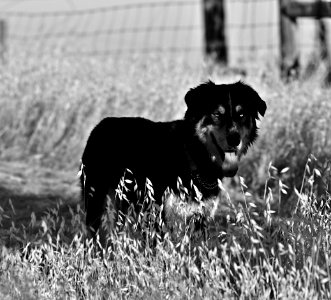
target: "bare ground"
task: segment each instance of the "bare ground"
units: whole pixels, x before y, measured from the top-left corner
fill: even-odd
[[[55,171],[51,169],[38,166],[28,165],[22,162],[0,162],[0,205],[6,214],[10,215],[11,219],[19,224],[29,222],[32,211],[37,215],[41,214],[49,208],[54,207],[60,201],[64,210],[67,210],[69,206],[76,206],[79,201],[79,191],[78,180],[75,173],[60,171]],[[4,226],[9,225],[5,223]]]
[[[66,219],[70,218],[69,208],[75,209],[80,201],[80,188],[78,182],[77,173],[65,171],[56,171],[52,169],[24,163],[25,162],[0,162],[0,206],[4,210],[5,218],[2,219],[0,214],[0,233],[4,236],[8,236],[8,230],[14,221],[16,227],[28,226],[31,220],[31,214],[34,213],[38,219],[48,210],[59,205],[59,213]],[[225,226],[225,216],[229,211],[228,202],[222,196],[221,204],[214,221],[211,225],[211,229],[221,226]],[[230,193],[231,199],[237,199],[241,198],[239,193],[230,188]]]

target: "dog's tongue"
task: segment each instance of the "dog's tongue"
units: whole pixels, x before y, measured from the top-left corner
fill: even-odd
[[[232,177],[237,173],[238,169],[238,156],[233,152],[225,152],[225,156],[224,161],[222,165],[223,175],[227,177]]]

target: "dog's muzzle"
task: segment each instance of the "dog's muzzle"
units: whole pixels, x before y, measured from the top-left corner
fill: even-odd
[[[238,170],[239,159],[238,154],[238,149],[240,149],[241,143],[241,142],[238,143],[238,147],[234,147],[225,151],[219,146],[215,137],[212,133],[211,135],[211,139],[217,150],[222,160],[221,167],[223,176],[227,177],[231,177],[235,176]]]
[[[224,161],[222,165],[223,175],[227,177],[231,177],[235,176],[238,170],[239,159],[237,153],[237,151],[232,151],[230,152],[225,152],[225,156]]]

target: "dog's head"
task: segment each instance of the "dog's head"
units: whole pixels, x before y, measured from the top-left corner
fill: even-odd
[[[256,120],[259,119],[259,115],[264,116],[266,109],[266,104],[260,97],[256,91],[248,85],[240,81],[232,84],[225,84],[217,85],[209,81],[189,90],[185,97],[185,101],[188,108],[184,119],[194,126],[195,134],[206,147],[210,155],[212,161],[221,168],[222,176],[231,177],[235,175],[238,169],[238,164],[242,155],[246,153],[248,148],[255,140],[257,136],[257,129]]]

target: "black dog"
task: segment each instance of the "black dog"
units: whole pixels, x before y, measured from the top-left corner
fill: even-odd
[[[231,177],[235,175],[238,169],[239,160],[256,138],[258,129],[256,123],[259,114],[264,116],[266,109],[266,105],[255,90],[241,82],[230,84],[217,85],[210,81],[189,90],[185,97],[185,101],[188,106],[184,119],[170,122],[155,122],[141,118],[105,118],[92,130],[82,157],[81,174],[80,176],[86,212],[86,224],[95,234],[99,228],[102,216],[105,209],[105,201],[107,194],[115,204],[116,210],[121,210],[121,206],[118,202],[115,191],[126,169],[130,170],[136,180],[138,190],[144,191],[147,177],[152,183],[154,190],[154,197],[157,203],[161,204],[165,190],[169,188],[174,191],[173,196],[166,198],[164,203],[165,211],[164,218],[166,223],[170,218],[189,217],[198,212],[212,217],[217,207],[219,190],[218,181],[225,177]],[[184,205],[178,205],[180,199],[176,195],[178,177],[182,179],[182,184],[192,192],[192,181],[202,195],[202,201],[187,200]],[[132,197],[128,200],[135,205],[139,202],[137,197]]]

